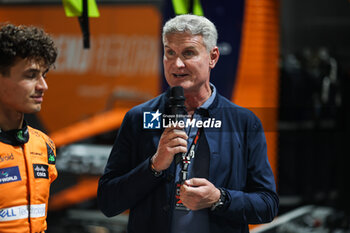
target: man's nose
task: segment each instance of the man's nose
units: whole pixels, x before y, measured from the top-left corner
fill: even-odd
[[[38,82],[37,87],[38,90],[46,91],[48,88],[47,82],[46,81],[44,77],[42,76],[41,76]]]
[[[179,57],[177,57],[176,60],[176,66],[179,67],[184,67],[185,65],[181,58]]]

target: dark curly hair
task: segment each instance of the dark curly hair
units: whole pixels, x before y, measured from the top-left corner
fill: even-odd
[[[52,38],[40,28],[32,26],[25,26],[23,25],[17,26],[10,24],[6,24],[1,26],[0,33],[0,73],[3,75],[9,75],[10,69],[15,63],[18,57],[24,59],[26,58],[33,59],[39,62],[44,62],[44,64],[50,68],[54,65],[57,55],[57,49],[54,43]]]

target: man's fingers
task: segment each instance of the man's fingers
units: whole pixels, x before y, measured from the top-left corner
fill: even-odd
[[[185,131],[181,129],[175,128],[168,128],[166,129],[165,129],[162,136],[165,138],[167,138],[169,140],[174,139],[172,138],[180,137],[186,140],[188,139],[188,137]]]
[[[187,147],[181,146],[177,146],[179,147],[172,148],[172,154],[174,155],[180,153],[186,153],[187,151]]]
[[[174,148],[172,147],[182,146],[187,147],[187,140],[184,139],[179,137],[175,137],[177,138],[174,138],[168,142],[168,146]]]
[[[207,185],[208,183],[208,181],[204,178],[191,178],[193,179],[186,180],[184,183],[185,185],[190,186],[200,186]]]

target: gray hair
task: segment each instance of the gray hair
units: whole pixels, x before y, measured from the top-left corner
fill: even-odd
[[[179,15],[171,19],[166,22],[163,28],[162,39],[164,45],[166,35],[174,33],[189,33],[193,35],[202,35],[204,44],[208,52],[216,46],[217,42],[218,34],[215,25],[209,20],[203,16],[200,16],[188,14]]]

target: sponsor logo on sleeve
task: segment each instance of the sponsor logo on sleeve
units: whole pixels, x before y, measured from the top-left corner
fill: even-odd
[[[51,164],[55,164],[56,160],[55,154],[54,153],[51,147],[46,143],[48,158],[48,163]]]

